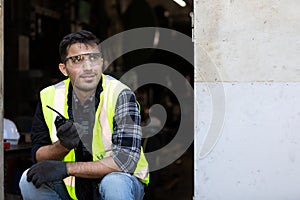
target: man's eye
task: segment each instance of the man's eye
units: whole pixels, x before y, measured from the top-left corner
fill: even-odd
[[[92,61],[98,60],[100,56],[96,55],[98,54],[94,54],[89,56],[89,60]]]
[[[82,62],[83,58],[81,55],[77,55],[79,56],[75,56],[71,58],[72,63],[78,63]]]

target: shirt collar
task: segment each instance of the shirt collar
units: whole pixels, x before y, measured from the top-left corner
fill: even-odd
[[[101,76],[101,78],[97,86],[95,94],[91,96],[88,100],[94,101],[93,100],[94,96],[95,98],[95,109],[96,111],[100,101],[100,95],[103,90],[102,83],[103,78]],[[72,108],[73,92],[73,88],[71,82],[69,82],[69,86],[68,93],[67,97],[68,113],[70,119],[73,119]],[[75,101],[76,101],[80,102],[79,101],[75,94],[74,97],[75,97]]]

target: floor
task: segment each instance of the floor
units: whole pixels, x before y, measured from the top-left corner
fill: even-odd
[[[174,200],[172,199],[181,200],[192,200],[194,191],[193,170],[193,151],[189,150],[176,161],[167,167],[158,171],[150,173],[150,182],[148,188],[146,188],[144,200]]]

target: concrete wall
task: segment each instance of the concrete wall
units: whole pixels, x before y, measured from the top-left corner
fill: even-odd
[[[245,199],[266,200],[300,199],[300,131],[300,27],[299,0],[254,0],[250,1],[242,0],[218,0],[212,1],[194,0],[195,28],[195,154],[195,200]]]

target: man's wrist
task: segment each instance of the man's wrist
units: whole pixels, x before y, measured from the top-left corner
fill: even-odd
[[[66,164],[66,168],[67,174],[68,176],[72,176],[73,175],[72,170],[72,165],[75,163],[71,162],[67,162]]]
[[[62,145],[60,141],[59,140],[55,142],[54,145],[55,145],[61,149],[63,151],[67,153],[71,150],[67,148],[63,145]]]
[[[66,166],[66,171],[68,176],[70,176],[69,169],[69,163],[67,161]]]

